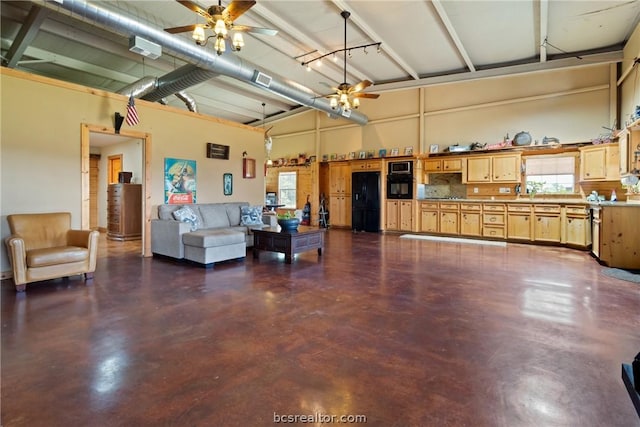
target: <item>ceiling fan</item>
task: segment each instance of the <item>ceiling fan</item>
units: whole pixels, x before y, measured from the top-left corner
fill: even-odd
[[[377,99],[380,94],[364,93],[361,91],[374,84],[368,80],[364,80],[352,86],[347,83],[347,73],[346,69],[347,61],[347,20],[351,13],[347,11],[342,11],[341,15],[344,19],[344,57],[343,82],[337,87],[331,87],[336,92],[325,96],[330,99],[331,108],[336,109],[340,106],[344,112],[348,111],[352,108],[357,109],[360,104],[359,98]]]
[[[206,20],[206,24],[197,24],[168,28],[164,30],[172,34],[193,31],[193,38],[198,45],[204,46],[211,37],[216,37],[215,48],[218,55],[222,54],[226,49],[225,39],[230,31],[234,31],[232,43],[232,49],[239,52],[244,45],[242,36],[242,32],[274,36],[277,34],[277,30],[267,28],[263,28],[240,25],[235,25],[234,21],[240,16],[256,4],[256,1],[249,1],[233,0],[227,7],[222,6],[221,0],[218,1],[218,5],[214,5],[205,10],[194,2],[187,0],[176,0],[181,4],[201,16]],[[212,29],[214,34],[206,38],[204,29]]]

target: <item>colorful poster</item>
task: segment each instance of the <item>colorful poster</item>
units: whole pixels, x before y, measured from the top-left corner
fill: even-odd
[[[165,158],[165,204],[181,204],[196,203],[196,160],[191,160],[176,159],[170,158]]]

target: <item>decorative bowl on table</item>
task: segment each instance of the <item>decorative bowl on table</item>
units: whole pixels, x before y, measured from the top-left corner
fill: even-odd
[[[282,232],[293,232],[297,231],[297,229],[301,221],[297,218],[278,218],[277,222],[280,226]]]

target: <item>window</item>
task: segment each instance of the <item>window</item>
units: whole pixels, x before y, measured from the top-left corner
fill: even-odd
[[[568,194],[575,193],[576,161],[577,154],[571,153],[572,154],[531,156],[525,158],[526,172],[526,189],[527,193],[557,194]]]
[[[278,182],[279,200],[280,204],[285,204],[284,208],[296,209],[296,199],[297,191],[296,187],[297,181],[297,172],[280,172],[278,176]]]

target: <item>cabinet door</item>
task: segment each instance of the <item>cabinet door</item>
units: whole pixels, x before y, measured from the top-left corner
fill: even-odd
[[[391,230],[399,230],[399,202],[395,200],[389,201],[389,199],[386,203],[386,229]]]
[[[606,151],[605,147],[596,147],[581,151],[581,180],[601,180],[606,178]]]
[[[507,224],[507,237],[511,239],[531,240],[531,213],[514,213],[508,213]]]
[[[462,170],[462,159],[442,159],[442,169],[443,171],[452,172],[458,172]]]
[[[566,222],[566,243],[569,244],[581,246],[587,246],[589,242],[588,241],[588,230],[589,224],[587,218],[581,217],[567,217]]]
[[[438,233],[438,226],[439,222],[438,217],[438,210],[421,210],[420,223],[420,231],[425,232]]]
[[[452,234],[459,234],[458,227],[458,221],[459,213],[454,211],[440,211],[439,216],[439,224],[441,233]]]
[[[442,160],[438,159],[425,159],[424,162],[424,171],[427,172],[440,172],[442,169]]]
[[[561,220],[560,215],[548,215],[535,214],[534,233],[534,240],[539,241],[560,242],[561,238]]]
[[[460,225],[460,235],[477,236],[481,236],[481,212],[464,212],[464,210],[461,214]]]
[[[520,155],[509,155],[507,156],[497,156],[492,158],[492,180],[495,182],[520,182]]]
[[[471,157],[467,159],[466,178],[466,182],[491,182],[491,157]]]
[[[413,201],[402,201],[399,208],[400,224],[400,229],[404,231],[412,231],[413,227]]]

